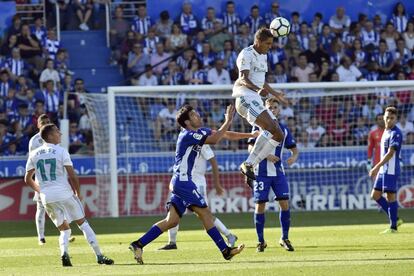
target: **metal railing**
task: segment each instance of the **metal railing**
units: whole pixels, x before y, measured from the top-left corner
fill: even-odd
[[[45,5],[44,3],[36,4],[17,4],[16,2],[16,14],[19,15],[21,20],[26,23],[31,23],[35,20],[34,19],[40,16],[43,18],[43,24],[46,25],[46,18]]]
[[[56,33],[58,41],[60,41],[61,35],[60,17],[59,5],[56,1],[55,5],[56,19]]]

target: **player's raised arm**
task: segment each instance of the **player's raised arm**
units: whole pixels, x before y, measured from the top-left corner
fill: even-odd
[[[224,138],[229,140],[234,141],[244,139],[255,138],[259,136],[260,132],[258,131],[256,131],[252,133],[245,133],[229,131],[226,131]]]
[[[35,171],[34,167],[32,170],[26,171],[24,179],[25,183],[30,186],[33,190],[40,193],[40,188],[38,184],[33,180],[33,176],[35,172]]]
[[[286,160],[289,166],[290,166],[297,161],[299,154],[299,149],[298,151],[297,147],[292,147],[294,148],[289,149],[292,155]]]
[[[233,105],[229,105],[226,110],[225,116],[225,120],[222,126],[215,132],[211,135],[206,138],[205,144],[215,144],[219,142],[224,136],[226,132],[229,128],[232,122],[234,115],[235,109]]]

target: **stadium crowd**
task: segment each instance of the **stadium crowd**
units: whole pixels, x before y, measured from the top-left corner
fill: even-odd
[[[126,19],[124,9],[132,5],[116,1],[112,4],[113,10],[110,33],[111,49],[111,63],[121,68],[127,82],[132,85],[231,84],[238,76],[236,60],[239,51],[253,43],[253,36],[257,29],[270,23],[273,18],[284,15],[291,23],[291,32],[287,37],[276,39],[268,56],[268,68],[267,81],[271,83],[306,82],[398,80],[414,79],[414,16],[406,11],[403,3],[397,3],[389,18],[385,19],[378,15],[371,18],[364,14],[360,14],[357,21],[352,21],[343,7],[338,7],[334,15],[315,13],[312,22],[302,21],[300,13],[282,14],[278,2],[273,2],[266,13],[252,5],[248,18],[240,18],[236,12],[237,1],[227,1],[225,10],[221,13],[208,6],[204,18],[197,18],[192,12],[191,4],[184,1],[179,18],[171,19],[168,11],[162,11],[157,19],[148,17],[145,5],[135,6],[136,16],[131,20]],[[57,39],[55,30],[44,26],[40,17],[30,24],[23,23],[19,17],[15,16],[11,27],[6,32],[0,51],[0,155],[18,155],[27,153],[27,142],[14,142],[28,140],[35,130],[34,122],[39,114],[47,112],[55,122],[63,116],[63,96],[68,92],[85,93],[83,79],[73,79],[68,54]],[[342,97],[302,98],[282,107],[281,120],[291,128],[299,146],[303,148],[350,145],[366,145],[369,130],[375,125],[375,119],[387,104],[395,104],[403,110],[400,121],[407,143],[414,143],[414,98],[411,91],[392,93],[382,91],[381,96],[374,94],[357,97]],[[90,152],[93,146],[88,115],[80,97],[71,95],[68,104],[72,152]],[[180,101],[150,101],[144,115],[150,121],[156,141],[170,141],[176,130],[175,113]],[[98,24],[94,15],[105,1],[67,1],[60,3],[63,30],[74,13],[79,30],[87,31]],[[217,101],[208,102],[192,100],[211,125],[217,125],[223,118],[224,103]],[[247,125],[241,120],[236,124],[241,130],[247,130]],[[230,144],[225,147],[236,148],[239,146]]]

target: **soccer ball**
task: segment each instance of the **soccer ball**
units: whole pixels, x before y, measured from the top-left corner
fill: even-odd
[[[282,17],[275,17],[270,24],[269,28],[273,36],[277,38],[278,37],[283,37],[288,35],[290,31],[290,24],[288,20],[286,18]]]

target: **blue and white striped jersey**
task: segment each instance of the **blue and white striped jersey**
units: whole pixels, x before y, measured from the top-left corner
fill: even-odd
[[[401,148],[403,140],[403,136],[401,131],[396,125],[392,129],[385,129],[382,136],[380,145],[381,147],[381,159],[385,156],[389,149],[391,147],[395,149],[395,153],[393,157],[385,164],[380,168],[379,173],[384,174],[400,176],[400,156]]]
[[[180,181],[188,181],[191,179],[192,173],[196,159],[200,152],[202,147],[208,136],[212,133],[211,129],[207,128],[201,128],[196,131],[184,129],[181,131],[178,137],[176,147],[175,161],[173,169],[174,174],[178,179]]]
[[[277,146],[275,150],[274,155],[280,159],[278,162],[274,163],[269,161],[265,159],[258,164],[255,169],[255,174],[258,176],[277,176],[279,172],[284,174],[284,169],[282,161],[283,153],[283,148],[291,149],[296,147],[296,142],[288,128],[284,124],[278,123],[281,129],[284,134],[284,138],[282,142]],[[252,132],[259,130],[259,126],[253,126]],[[254,141],[254,138],[248,141],[250,143]]]

